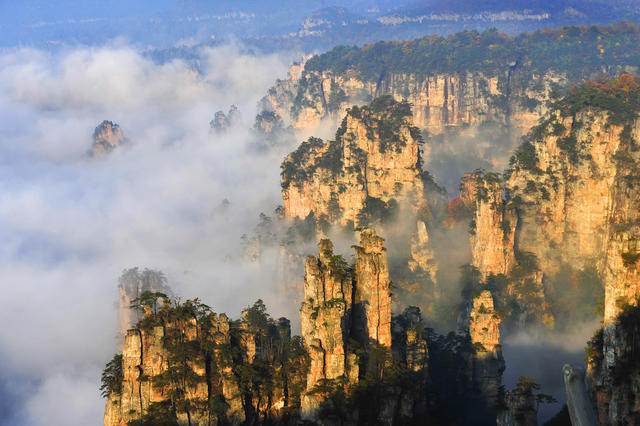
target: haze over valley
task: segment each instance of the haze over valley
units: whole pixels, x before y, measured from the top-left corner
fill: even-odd
[[[640,366],[637,355],[639,277],[640,51],[639,4],[635,1],[469,2],[357,0],[336,4],[325,2],[65,1],[54,4],[35,0],[0,5],[0,214],[2,297],[0,344],[0,425],[364,425],[368,424],[639,425]]]

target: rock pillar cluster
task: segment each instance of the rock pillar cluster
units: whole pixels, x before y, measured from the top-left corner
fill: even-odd
[[[302,417],[313,418],[321,401],[319,397],[314,395],[314,388],[324,380],[339,380],[348,386],[355,383],[366,370],[355,351],[359,348],[366,354],[372,344],[391,350],[391,305],[390,284],[384,240],[376,235],[374,229],[366,229],[361,232],[360,246],[356,246],[356,268],[347,264],[341,256],[333,254],[333,244],[327,239],[319,241],[319,257],[309,256],[306,263],[304,287],[304,301],[300,310],[302,335],[311,360],[311,365],[307,380],[307,392],[302,401]],[[420,342],[415,339],[411,343],[415,346],[412,357],[415,367],[426,361],[420,358]],[[349,344],[350,340],[355,342],[356,348]]]
[[[216,388],[228,406],[226,417],[231,424],[239,424],[245,420],[242,397],[235,375],[231,372],[231,368],[220,362],[218,371],[212,374],[202,354],[194,354],[187,359],[170,353],[166,343],[178,338],[178,343],[186,347],[198,340],[200,346],[204,342],[215,348],[210,355],[221,359],[227,356],[222,353],[221,347],[230,341],[228,318],[224,314],[218,315],[212,314],[206,328],[196,323],[195,319],[177,320],[173,324],[145,326],[127,331],[122,348],[122,380],[119,393],[110,392],[107,398],[104,421],[105,426],[119,426],[141,418],[155,404],[166,403],[168,394],[175,391],[176,382],[165,378],[179,376],[184,378],[181,389],[189,407],[176,413],[179,423],[207,424],[212,415],[209,411],[209,402]]]

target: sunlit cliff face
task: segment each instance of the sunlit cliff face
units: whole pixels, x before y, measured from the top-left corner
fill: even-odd
[[[11,326],[0,332],[0,398],[8,403],[0,405],[0,424],[93,424],[102,417],[104,403],[98,392],[100,371],[111,354],[117,350],[116,317],[117,279],[123,269],[134,266],[163,269],[173,287],[186,297],[201,297],[221,312],[237,315],[242,307],[261,296],[276,315],[295,316],[295,312],[278,312],[277,301],[270,299],[271,282],[259,277],[258,269],[241,266],[240,235],[252,229],[261,210],[270,214],[279,201],[279,154],[255,153],[247,147],[251,139],[248,123],[222,135],[209,135],[209,123],[216,111],[235,103],[246,117],[253,117],[257,100],[277,76],[286,74],[285,60],[275,56],[248,55],[233,45],[201,52],[200,75],[179,59],[158,66],[126,45],[111,45],[106,47],[67,49],[55,54],[25,49],[0,56],[0,233],[3,240],[0,256],[3,307],[0,319]],[[96,159],[87,157],[95,127],[105,119],[118,123],[129,142]]]

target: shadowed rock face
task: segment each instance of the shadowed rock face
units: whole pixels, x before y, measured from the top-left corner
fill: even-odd
[[[590,399],[586,388],[585,377],[585,370],[582,368],[575,368],[565,363],[562,370],[564,378],[567,397],[567,403],[572,425],[577,426],[597,426],[599,425]]]
[[[119,125],[106,120],[95,128],[93,135],[93,142],[90,155],[94,157],[99,157],[108,153],[123,144],[125,140],[123,133]]]
[[[505,393],[505,404],[507,409],[503,411],[498,415],[497,422],[497,426],[537,426],[537,412],[535,398],[532,392],[523,392],[517,389],[509,391]]]

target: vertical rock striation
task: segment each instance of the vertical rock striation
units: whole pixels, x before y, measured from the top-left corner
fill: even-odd
[[[302,417],[313,418],[320,402],[319,398],[312,393],[313,389],[320,381],[344,378],[350,383],[356,383],[358,376],[358,366],[355,354],[347,349],[352,323],[352,311],[354,284],[353,273],[341,257],[333,254],[333,244],[325,239],[320,241],[318,258],[309,255],[306,262],[304,286],[304,300],[300,311],[302,335],[312,361],[307,379],[307,393],[302,400]]]
[[[315,419],[322,399],[315,390],[316,386],[330,381],[339,383],[347,387],[356,384],[367,371],[366,357],[373,347],[384,348],[391,354],[391,303],[390,284],[386,253],[383,245],[384,239],[378,237],[373,229],[366,229],[361,232],[360,246],[356,246],[356,261],[355,268],[347,264],[342,257],[334,254],[332,243],[325,238],[319,242],[319,257],[308,256],[305,269],[304,300],[300,311],[302,336],[312,361],[307,380],[307,391],[302,400],[302,413],[304,418]],[[417,371],[426,366],[426,343],[413,334],[408,341],[407,357],[411,359],[412,370]],[[360,355],[355,354],[360,347]]]
[[[354,303],[357,312],[364,313],[361,319],[365,322],[358,324],[362,337],[361,341],[369,343],[375,343],[391,348],[391,305],[390,282],[386,250],[383,246],[384,239],[376,235],[375,229],[366,229],[361,232],[360,245],[355,247],[356,251],[356,265],[355,269],[356,285]]]
[[[199,424],[207,424],[214,415],[208,408],[215,389],[227,403],[226,417],[231,424],[239,424],[245,420],[242,397],[235,375],[224,365],[221,347],[230,343],[228,318],[223,314],[219,316],[213,314],[210,318],[210,323],[205,326],[197,324],[194,318],[186,320],[178,320],[164,326],[152,324],[152,314],[148,314],[145,318],[151,325],[127,331],[122,348],[122,369],[123,377],[120,393],[109,393],[106,404],[104,424],[110,426],[122,425],[141,418],[155,405],[160,405],[166,402],[169,395],[176,392],[176,386],[180,386],[183,397],[182,408],[177,410],[177,420],[184,423]],[[187,359],[169,351],[166,345],[177,344],[187,346],[197,344],[201,344],[205,342],[213,348],[206,357],[202,354],[195,354]],[[213,374],[206,364],[211,363],[211,357],[220,358],[219,369]]]
[[[499,325],[501,320],[494,308],[494,302],[490,291],[486,290],[474,298],[469,320],[469,334],[473,349],[472,363],[473,367],[472,371],[474,384],[478,387],[490,406],[494,406],[498,403],[502,377],[505,368],[505,364],[501,349]]]
[[[463,200],[473,200],[472,206],[475,213],[473,220],[474,228],[471,238],[472,258],[472,263],[480,272],[484,279],[489,275],[509,274],[515,263],[515,255],[514,250],[517,219],[515,209],[503,200],[503,185],[499,175],[492,173],[478,173],[473,174],[475,181],[475,186],[472,190],[460,191],[465,194]],[[468,174],[464,180],[462,185],[468,185]]]
[[[411,246],[411,257],[408,262],[409,269],[413,272],[421,272],[426,273],[432,282],[436,283],[436,276],[438,268],[434,252],[431,246],[426,225],[423,221],[418,220],[416,234],[412,237]]]
[[[550,72],[536,79],[536,90],[530,90],[517,82],[510,87],[504,75],[470,71],[466,72],[437,73],[428,76],[412,73],[387,73],[376,81],[363,80],[354,73],[336,74],[330,71],[303,70],[300,79],[278,80],[261,102],[262,108],[275,111],[298,130],[314,131],[325,119],[334,120],[351,104],[365,102],[379,96],[390,95],[399,101],[405,99],[413,104],[413,121],[419,127],[433,134],[442,133],[445,129],[474,125],[487,121],[492,121],[512,124],[521,136],[537,122],[538,118],[546,112],[544,104],[552,86],[566,83],[566,77]],[[522,98],[530,99],[535,106],[523,105]]]

